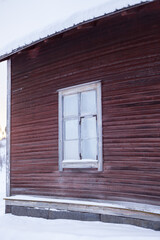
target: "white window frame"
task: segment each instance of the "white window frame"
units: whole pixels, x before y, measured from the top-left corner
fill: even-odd
[[[64,168],[95,168],[99,170],[97,171],[102,171],[103,169],[102,145],[102,120],[101,93],[101,82],[99,81],[95,81],[97,82],[93,82],[74,86],[58,90],[59,98],[59,171],[63,171]],[[63,160],[63,109],[63,97],[68,95],[73,94],[84,92],[91,90],[96,90],[97,99],[96,97],[97,105],[97,135],[98,155],[98,159],[96,160],[82,160],[84,159],[76,160]]]

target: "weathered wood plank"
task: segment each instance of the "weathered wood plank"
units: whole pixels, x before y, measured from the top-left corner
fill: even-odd
[[[159,148],[160,140],[160,79],[160,46],[159,42],[160,36],[160,7],[155,3],[151,3],[147,6],[142,8],[138,12],[123,17],[119,14],[99,21],[96,27],[79,31],[74,30],[72,33],[61,38],[52,38],[46,43],[40,43],[33,48],[26,49],[19,54],[15,54],[12,58],[12,98],[11,109],[12,113],[11,126],[11,194],[31,194],[81,198],[116,199],[155,203],[160,201],[159,191],[160,175],[160,152]],[[62,172],[58,172],[58,89],[98,80],[102,82],[102,105],[103,171],[99,173],[93,169],[66,169]],[[35,47],[38,56],[32,55]]]

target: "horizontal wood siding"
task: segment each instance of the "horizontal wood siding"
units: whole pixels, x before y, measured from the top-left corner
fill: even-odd
[[[11,123],[11,194],[30,194],[80,198],[107,199],[155,203],[160,202],[160,13],[160,5],[158,1],[122,13],[118,13],[82,27],[49,39],[17,54],[12,57],[12,99],[11,110],[12,114]],[[102,80],[103,144],[103,173],[92,170],[67,169],[62,172],[58,172],[58,89],[97,80]]]

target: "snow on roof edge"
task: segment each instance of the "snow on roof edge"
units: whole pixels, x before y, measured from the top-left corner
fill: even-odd
[[[87,14],[87,11],[83,13],[84,18],[80,20],[78,15],[74,14],[66,20],[65,21],[60,23],[55,23],[52,27],[51,24],[49,29],[45,28],[43,32],[36,34],[40,34],[39,38],[35,33],[35,37],[33,33],[32,33],[28,35],[25,39],[20,39],[20,42],[23,41],[23,43],[17,43],[17,41],[12,42],[6,46],[6,51],[3,52],[3,48],[0,52],[0,62],[7,59],[7,58],[16,53],[30,47],[43,41],[47,39],[65,32],[87,23],[98,20],[105,17],[118,13],[127,9],[127,10],[141,5],[147,4],[154,1],[155,0],[145,0],[137,1],[135,0],[136,3],[134,3],[131,5],[127,4],[119,8],[118,7],[113,9],[112,11],[104,12],[96,16],[92,16],[95,12],[95,8],[90,10],[92,12],[93,10],[93,13],[89,14],[89,16],[86,20],[85,18]],[[7,51],[7,47],[11,49]],[[75,21],[71,21],[73,19],[74,17]],[[18,45],[14,47],[12,47],[14,45]],[[29,38],[32,37],[32,40]],[[100,6],[104,6],[104,4]],[[56,27],[54,30],[55,25]],[[53,29],[53,31],[50,30]],[[57,26],[58,24],[58,29]]]

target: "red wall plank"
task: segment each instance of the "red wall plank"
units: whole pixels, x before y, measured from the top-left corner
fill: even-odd
[[[136,10],[129,10],[127,15],[123,16],[119,14],[101,20],[91,28],[71,31],[71,34],[50,38],[47,43],[43,42],[12,57],[12,97],[11,144],[11,194],[28,194],[83,198],[113,199],[117,200],[156,203],[160,200],[160,97],[160,30],[160,6],[152,3]],[[102,83],[103,136],[103,172],[99,173],[95,170],[89,170],[67,169],[62,172],[58,172],[58,89],[101,79]]]

